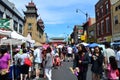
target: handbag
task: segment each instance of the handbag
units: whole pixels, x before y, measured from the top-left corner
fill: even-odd
[[[31,61],[28,57],[24,59],[24,64],[28,66],[32,66],[32,62]]]
[[[2,75],[6,75],[8,72],[7,73],[6,69],[4,69],[0,71],[1,76]]]

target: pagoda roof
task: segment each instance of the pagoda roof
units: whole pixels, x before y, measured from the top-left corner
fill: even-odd
[[[38,23],[43,23],[43,21],[40,17],[40,19],[38,19]]]
[[[24,14],[36,14],[38,18],[39,14],[38,16],[37,12],[29,12],[31,11],[27,12],[29,11],[24,11]]]
[[[28,8],[29,7],[33,7],[37,10],[36,6],[33,1],[32,1],[28,3],[29,4],[25,6]]]

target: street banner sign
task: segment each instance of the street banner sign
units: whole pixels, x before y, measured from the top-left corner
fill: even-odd
[[[8,19],[0,19],[0,28],[5,29],[10,29],[10,20]]]

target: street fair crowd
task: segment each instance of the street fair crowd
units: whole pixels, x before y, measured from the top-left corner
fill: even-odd
[[[55,67],[53,68],[58,68],[61,64],[61,60],[59,54],[60,51],[57,51],[60,49],[54,49],[57,48],[50,45],[40,46],[34,46],[34,48],[26,47],[22,45],[20,46],[14,46],[12,50],[12,55],[11,53],[10,46],[2,45],[0,47],[0,80],[12,80],[13,78],[17,80],[29,80],[33,78],[34,76],[35,80],[40,79],[40,75],[42,71],[42,73],[44,78],[46,78],[46,77],[50,80],[51,80],[52,72],[52,68]]]
[[[105,43],[104,44],[104,48],[102,47],[98,44],[97,43],[93,45],[90,44],[80,43],[76,45],[59,45],[57,46],[46,44],[42,46],[34,46],[34,48],[28,47],[22,46],[24,45],[18,46],[14,46],[12,52],[12,54],[9,46],[1,45],[0,48],[0,80],[12,80],[13,78],[16,80],[28,80],[32,79],[39,80],[41,76],[40,76],[42,73],[43,77],[43,78],[47,78],[48,80],[52,80],[52,69],[59,69],[62,64],[63,61],[71,62],[72,60],[73,64],[73,73],[77,78],[79,80],[86,80],[87,77],[88,67],[90,64],[91,66],[92,79],[89,80],[99,80],[103,79],[112,80],[120,80],[120,57],[120,46],[117,47],[117,50],[112,49],[109,42],[108,44],[107,42]]]

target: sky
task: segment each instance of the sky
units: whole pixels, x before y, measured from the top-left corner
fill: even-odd
[[[88,13],[89,17],[94,18],[95,18],[95,4],[100,0],[32,0],[35,4],[38,10],[38,14],[39,14],[38,20],[40,17],[43,21],[45,26],[45,34],[46,32],[49,38],[54,37],[66,37],[72,33],[74,25],[80,25],[86,22],[86,17],[84,13]],[[14,3],[16,8],[20,11],[20,12],[24,17],[23,11],[26,11],[26,9],[25,5],[28,5],[28,2],[31,2],[31,0],[8,0],[13,3]],[[78,13],[76,13],[76,9],[78,9]]]

